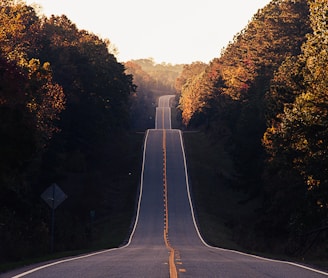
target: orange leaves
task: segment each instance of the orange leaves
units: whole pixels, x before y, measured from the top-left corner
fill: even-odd
[[[0,1],[0,50],[9,60],[16,61],[18,65],[23,65],[26,59],[26,53],[30,47],[35,38],[36,33],[38,32],[39,20],[33,8],[26,6],[24,2],[18,1]]]
[[[273,136],[277,133],[277,129],[276,127],[272,125],[269,129],[268,127],[266,131],[264,134],[262,139],[262,143],[267,150],[272,152],[273,150],[274,149],[272,144],[274,139],[273,140]]]
[[[204,95],[208,92],[206,88],[206,84],[208,76],[214,76],[215,72],[208,72],[208,73],[204,71],[207,65],[203,63],[199,62],[195,62],[190,65],[185,65],[181,74],[177,79],[176,85],[176,89],[181,92],[181,96],[179,102],[179,108],[182,112],[182,118],[183,124],[187,126],[194,114],[201,111],[205,103],[204,100]]]
[[[61,111],[65,109],[65,96],[63,90],[61,86],[57,84],[53,84],[49,82],[43,85],[38,93],[43,93],[42,99],[40,103],[36,104],[36,111],[37,125],[39,129],[47,139],[51,138],[54,132],[58,132],[60,130],[54,125],[53,121],[59,119],[59,115]]]
[[[47,62],[41,65],[39,59],[31,59],[29,62],[29,77],[30,83],[27,87],[27,91],[29,96],[29,100],[26,105],[30,112],[34,113],[36,118],[36,124],[39,131],[48,139],[52,138],[52,134],[58,130],[53,121],[59,119],[59,115],[65,108],[65,96],[62,87],[52,81],[52,74],[50,64]]]

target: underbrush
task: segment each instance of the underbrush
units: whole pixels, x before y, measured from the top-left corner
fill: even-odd
[[[205,241],[209,244],[213,246],[230,249],[277,259],[297,261],[303,263],[312,264],[324,268],[328,267],[327,261],[322,259],[327,256],[323,254],[325,248],[319,236],[316,241],[306,253],[288,254],[289,240],[283,235],[275,235],[265,232],[265,228],[260,226],[264,219],[270,222],[270,215],[264,216],[261,210],[263,204],[263,200],[261,194],[253,195],[237,186],[239,178],[235,171],[233,162],[221,143],[211,141],[209,137],[202,132],[184,132],[183,136],[186,152],[189,176],[194,207],[200,231]],[[303,247],[299,243],[297,247]]]
[[[38,241],[25,240],[25,245],[19,245],[17,239],[17,232],[11,231],[13,241],[1,242],[3,250],[8,250],[0,261],[0,272],[28,264],[104,249],[117,247],[123,244],[130,232],[135,212],[137,194],[139,186],[142,157],[142,150],[144,133],[129,133],[117,139],[116,143],[97,147],[93,155],[87,158],[80,154],[75,154],[69,159],[65,159],[69,165],[64,168],[70,170],[63,172],[58,184],[68,197],[55,211],[54,253],[50,251],[51,231],[51,211],[47,204],[41,199],[39,193],[35,198],[34,210],[40,211],[41,217],[33,220],[37,223],[42,222],[44,229],[42,233],[43,238]]]

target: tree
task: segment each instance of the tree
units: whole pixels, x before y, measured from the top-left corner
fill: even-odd
[[[70,204],[65,215],[67,222],[62,224],[62,249],[86,247],[86,240],[84,232],[74,243],[69,236],[86,227],[85,216],[94,205],[109,214],[108,204],[114,198],[109,194],[118,183],[113,182],[119,174],[123,158],[120,152],[126,145],[117,143],[117,136],[122,143],[127,141],[126,130],[129,124],[130,94],[134,89],[131,75],[126,74],[124,66],[117,61],[113,54],[109,53],[110,45],[109,40],[103,40],[91,33],[78,29],[66,16],[46,18],[39,18],[33,8],[20,1],[0,0],[0,133],[1,137],[0,160],[0,236],[1,240],[0,261],[15,260],[42,254],[47,250],[48,229],[47,212],[44,208],[40,195],[46,184],[57,182],[65,184],[68,177],[72,176],[72,172],[83,181],[83,186],[76,186],[75,192],[77,197],[70,198]],[[111,183],[99,182],[96,187],[91,177],[97,176],[99,172]],[[75,199],[85,193],[88,188],[88,198]],[[70,186],[81,185],[75,180],[70,180]],[[103,201],[96,202],[97,197],[102,197]]]
[[[181,86],[180,108],[188,123],[192,125],[194,123],[209,134],[214,144],[223,145],[234,165],[235,175],[228,181],[233,187],[243,191],[249,197],[246,202],[254,199],[263,201],[263,206],[258,209],[258,222],[251,233],[262,236],[271,234],[272,238],[287,237],[293,215],[299,215],[300,209],[305,203],[306,187],[303,182],[303,178],[293,164],[295,159],[299,154],[299,150],[290,147],[293,138],[281,134],[283,128],[293,128],[293,123],[287,123],[287,113],[289,119],[301,116],[292,105],[296,99],[303,104],[306,97],[303,93],[309,78],[302,72],[307,62],[298,57],[302,52],[302,44],[307,40],[306,36],[311,30],[308,0],[275,0],[257,12],[249,23],[221,53],[220,57],[215,59],[209,64],[201,75],[196,76]],[[296,126],[294,131],[287,134],[297,136]]]
[[[327,168],[328,158],[327,154],[328,104],[327,86],[328,82],[326,74],[327,70],[327,62],[328,36],[325,16],[328,10],[328,6],[325,1],[313,0],[309,1],[311,26],[314,31],[307,36],[307,40],[302,47],[302,52],[299,56],[290,57],[283,63],[276,75],[270,94],[274,104],[271,113],[276,116],[271,116],[270,124],[263,138],[263,143],[269,155],[268,169],[275,167],[275,173],[282,173],[292,168],[294,178],[299,178],[296,189],[303,198],[303,202],[294,208],[290,203],[285,206],[288,211],[294,211],[297,216],[297,224],[293,225],[292,230],[301,229],[305,231],[320,226],[327,218],[328,191],[327,176]],[[285,184],[286,186],[295,188],[295,186]]]
[[[109,45],[109,41],[105,41],[86,31],[81,31],[65,16],[57,17],[53,16],[49,19],[45,19],[43,26],[42,33],[43,46],[40,52],[41,59],[50,61],[54,74],[54,79],[63,86],[67,100],[67,108],[62,116],[61,127],[65,135],[74,140],[71,142],[69,139],[69,145],[74,149],[85,149],[86,145],[92,145],[95,140],[104,140],[120,129],[127,127],[129,118],[129,109],[128,104],[130,93],[133,89],[132,81],[132,77],[124,73],[125,69],[123,65],[117,62],[115,57],[108,52]],[[77,142],[72,138],[78,138]]]
[[[31,7],[26,5],[23,1],[1,0],[0,3],[0,47],[1,51],[7,58],[17,62],[20,65],[26,65],[27,55],[28,57],[29,50],[39,48],[35,42],[40,26],[40,21],[36,14],[35,10]]]
[[[179,101],[179,108],[182,112],[182,120],[186,127],[189,123],[192,117],[197,111],[201,109],[202,105],[201,95],[203,94],[204,88],[203,84],[204,78],[204,71],[206,67],[206,63],[195,62],[190,65],[185,65],[180,75],[177,79],[175,85],[177,90],[179,90],[181,95]]]

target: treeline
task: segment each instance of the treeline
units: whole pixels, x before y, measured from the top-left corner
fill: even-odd
[[[183,65],[174,65],[163,63],[157,65],[153,59],[149,58],[150,59],[144,59],[132,60],[124,63],[127,73],[133,75],[133,82],[137,85],[136,90],[133,96],[133,105],[131,109],[131,122],[132,128],[139,130],[143,130],[154,127],[154,123],[156,102],[159,96],[170,94],[176,94],[175,83],[177,78],[183,69]]]
[[[40,196],[43,191],[54,182],[58,183],[69,197],[58,210],[57,250],[63,250],[88,247],[90,242],[89,217],[90,210],[96,211],[96,219],[110,216],[116,207],[124,208],[133,196],[125,196],[124,187],[117,184],[132,175],[125,166],[130,163],[127,129],[129,125],[129,118],[131,99],[130,94],[135,88],[131,75],[126,74],[124,65],[118,63],[114,55],[109,52],[110,42],[84,30],[80,30],[65,16],[39,17],[34,8],[21,1],[0,0],[0,198],[0,262],[20,259],[45,253],[49,248],[50,231],[49,209]]]
[[[235,239],[246,248],[272,252],[273,251],[295,254],[305,252],[311,245],[322,256],[326,256],[328,192],[327,148],[328,128],[328,98],[327,89],[328,79],[327,56],[328,42],[327,16],[328,8],[326,1],[320,0],[274,0],[255,15],[249,23],[222,52],[220,57],[213,60],[207,66],[197,63],[186,66],[177,83],[177,88],[181,93],[179,106],[184,124],[189,127],[199,128],[205,131],[211,139],[213,145],[222,146],[234,166],[228,171],[216,169],[219,182],[224,181],[237,190],[245,192],[248,196],[242,204],[254,202],[257,206],[249,219],[242,219],[230,226],[234,231]],[[312,236],[318,241],[309,241]],[[212,204],[219,209],[219,204]]]
[[[144,59],[132,60],[128,62],[129,64],[128,68],[133,67],[140,68],[149,75],[150,78],[146,81],[147,83],[147,88],[160,95],[167,94],[172,94],[176,93],[175,84],[176,79],[182,71],[184,64],[175,64],[173,65],[169,63],[164,63],[158,64],[151,58],[147,58],[149,59]]]

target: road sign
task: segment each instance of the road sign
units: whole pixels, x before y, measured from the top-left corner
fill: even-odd
[[[46,189],[41,195],[41,197],[50,207],[52,212],[51,219],[51,240],[50,244],[51,252],[55,251],[54,250],[54,236],[55,216],[55,210],[67,197],[67,196],[56,183],[54,183]]]
[[[56,209],[67,197],[67,196],[56,183],[55,183],[50,186],[42,193],[41,198],[51,207],[49,208]]]

